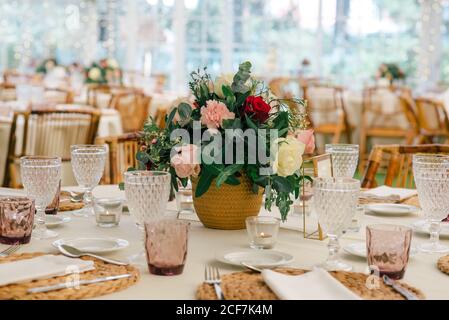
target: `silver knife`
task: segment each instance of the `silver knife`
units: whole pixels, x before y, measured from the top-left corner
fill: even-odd
[[[385,275],[382,277],[385,284],[392,287],[393,289],[402,295],[408,300],[419,300],[419,298],[413,293],[407,289],[400,285],[390,278],[387,276]]]
[[[131,277],[131,274],[122,274],[124,275],[111,276],[98,278],[90,280],[83,280],[76,282],[61,283],[59,284],[54,285],[46,286],[31,288],[26,291],[29,293],[40,293],[64,289],[77,287],[79,285],[83,285],[103,282],[120,279],[127,278]]]

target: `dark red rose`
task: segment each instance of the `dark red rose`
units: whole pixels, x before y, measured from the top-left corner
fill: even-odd
[[[245,114],[252,115],[254,119],[258,120],[260,123],[264,123],[268,118],[269,117],[269,113],[271,109],[270,105],[265,102],[262,98],[263,97],[255,96],[249,96],[245,101],[243,110]]]

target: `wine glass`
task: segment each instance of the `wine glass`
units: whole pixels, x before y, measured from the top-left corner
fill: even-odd
[[[171,175],[167,172],[157,171],[132,171],[124,173],[125,181],[125,193],[130,213],[134,217],[139,228],[143,231],[145,222],[163,217],[167,202],[169,198],[170,192]]]
[[[39,239],[46,239],[55,237],[59,234],[55,232],[47,229],[45,223],[45,209],[51,202],[58,188],[61,178],[61,158],[57,157],[31,156],[21,158],[21,176],[23,185],[28,196],[35,199],[36,215],[36,228],[32,234],[33,237]]]
[[[352,144],[325,144],[325,153],[331,154],[332,159],[333,177],[341,177],[352,178],[354,175],[357,167],[359,156],[359,146]]]
[[[339,242],[339,238],[343,233],[351,224],[355,209],[358,203],[358,199],[360,190],[360,181],[350,178],[315,178],[313,184],[313,206],[318,218],[320,225],[329,238],[329,242],[328,246],[329,254],[327,260],[319,266],[327,271],[338,270],[348,271],[353,268],[349,265],[338,260],[338,252],[340,248]]]
[[[125,187],[125,193],[130,214],[134,217],[137,226],[142,234],[142,240],[144,235],[145,223],[154,221],[163,217],[165,212],[166,205],[169,199],[171,184],[171,174],[167,172],[157,171],[130,171],[124,173]],[[129,260],[134,263],[145,265],[145,255],[143,249],[139,254],[131,256]]]
[[[99,183],[104,171],[107,154],[108,149],[106,145],[71,145],[71,161],[74,174],[78,184],[84,191],[84,196],[83,200],[85,207],[76,214],[79,215],[87,217],[93,215],[93,206],[92,199],[93,201],[92,191]]]
[[[449,251],[449,247],[439,243],[439,235],[442,220],[448,217],[449,199],[449,156],[445,155],[421,154],[413,155],[413,168],[414,178],[418,194],[419,201],[427,221],[430,225],[429,234],[430,232],[430,242],[420,245],[420,250],[429,253],[444,253]]]

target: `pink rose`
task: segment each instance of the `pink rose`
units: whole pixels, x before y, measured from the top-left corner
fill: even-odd
[[[186,178],[192,176],[198,176],[201,170],[198,159],[198,147],[195,145],[188,145],[176,148],[178,153],[171,158],[171,164],[175,170],[178,177],[182,178]]]
[[[205,125],[210,129],[217,129],[222,126],[223,120],[228,119],[234,119],[236,115],[232,112],[230,112],[224,103],[213,100],[206,101],[206,107],[201,108],[201,123]]]
[[[294,134],[298,141],[299,141],[305,144],[306,148],[305,149],[305,154],[313,154],[313,153],[315,149],[315,142],[314,131],[313,129],[309,129],[307,130],[299,130]]]

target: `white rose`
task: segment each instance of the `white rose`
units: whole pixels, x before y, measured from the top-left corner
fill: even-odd
[[[88,76],[89,78],[95,81],[100,79],[101,75],[101,73],[100,69],[99,69],[95,67],[93,68],[89,71]]]
[[[301,168],[303,160],[302,161],[302,156],[305,150],[305,144],[297,140],[293,137],[289,137],[285,138],[280,138],[275,141],[273,146],[271,152],[275,154],[275,160],[272,165],[274,173],[280,176],[285,177],[292,175]]]
[[[220,98],[224,98],[223,90],[222,89],[223,85],[230,86],[231,86],[233,81],[234,75],[230,74],[224,74],[218,77],[217,77],[214,83],[214,93]]]
[[[117,60],[111,58],[107,60],[107,63],[108,67],[112,68],[113,69],[117,69],[119,68],[119,64],[118,64]]]

